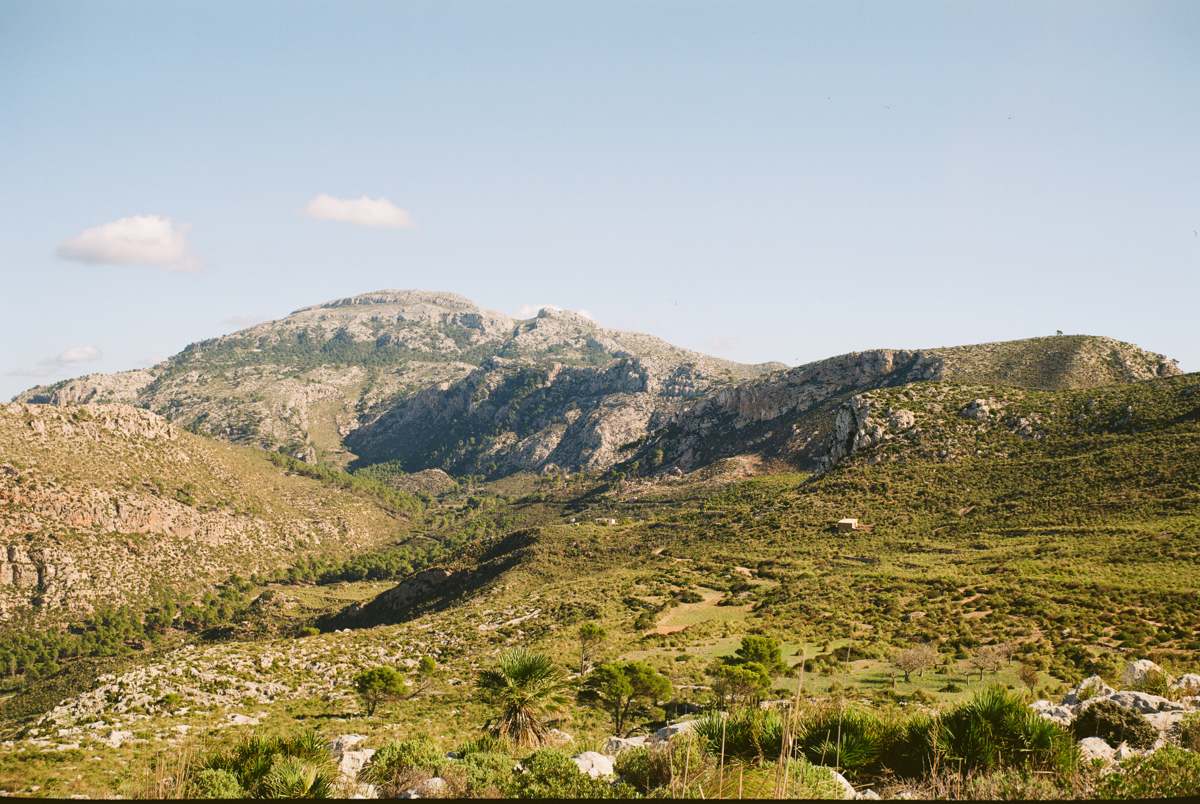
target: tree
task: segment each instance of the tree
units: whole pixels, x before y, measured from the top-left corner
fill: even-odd
[[[615,732],[623,736],[630,716],[651,705],[655,705],[671,693],[671,685],[669,679],[644,661],[619,661],[600,664],[589,676],[581,693],[581,699],[594,704],[612,716]]]
[[[909,682],[912,672],[920,675],[926,670],[936,666],[939,656],[937,651],[932,645],[922,644],[898,650],[892,656],[892,664],[903,673],[905,682]]]
[[[764,666],[757,662],[747,662],[739,664],[719,663],[710,668],[709,674],[712,679],[714,692],[722,705],[743,703],[749,705],[757,701],[770,689],[771,677]]]
[[[1039,673],[1037,668],[1029,664],[1022,664],[1018,671],[1018,678],[1029,690],[1032,693],[1035,689],[1039,680]]]
[[[536,746],[542,743],[549,730],[543,721],[548,712],[567,703],[564,692],[566,681],[561,672],[547,656],[518,647],[502,655],[496,668],[482,671],[479,675],[476,686],[479,699],[496,710],[496,717],[486,725],[494,735],[508,739],[520,746]]]
[[[1008,646],[1003,644],[990,644],[980,646],[970,655],[969,660],[970,665],[979,672],[981,682],[985,672],[997,672],[1008,662],[1010,651]]]
[[[373,716],[378,705],[386,701],[400,699],[408,694],[408,686],[403,675],[396,668],[388,666],[378,666],[360,672],[354,679],[355,689],[366,710],[368,716]]]
[[[762,666],[769,675],[787,672],[787,667],[782,658],[781,646],[779,640],[771,636],[759,635],[750,635],[743,637],[740,646],[732,657],[728,657],[727,662],[731,664],[739,664],[756,663]]]
[[[594,658],[596,649],[603,641],[607,635],[602,627],[592,622],[588,622],[581,625],[578,632],[578,636],[580,647],[580,675],[585,675],[590,668]]]

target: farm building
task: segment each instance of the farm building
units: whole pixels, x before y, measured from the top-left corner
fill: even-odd
[[[858,518],[842,518],[836,524],[838,532],[848,532],[858,530],[860,526]]]

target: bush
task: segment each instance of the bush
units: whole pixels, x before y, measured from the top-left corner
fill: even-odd
[[[1121,763],[1119,771],[1106,776],[1096,791],[1097,797],[1107,799],[1193,798],[1200,795],[1200,755],[1171,746],[1167,746],[1148,755],[1133,758]]]
[[[1144,674],[1141,680],[1133,686],[1135,690],[1168,698],[1171,685],[1171,680],[1163,670],[1149,669]]]
[[[1074,741],[1064,729],[1032,712],[1018,695],[999,687],[991,687],[977,694],[974,698],[943,717],[934,732],[935,750],[942,753],[962,771],[989,771],[1004,767],[1028,766],[1034,769],[1067,773],[1076,767],[1079,755]]]
[[[726,717],[719,712],[710,712],[697,720],[694,733],[710,755],[720,756],[724,731],[724,755],[746,760],[771,761],[778,757],[782,746],[783,720],[776,711],[748,707],[735,710]]]
[[[190,781],[191,786],[207,785],[206,789],[228,788],[231,779],[239,786],[242,797],[297,797],[324,798],[330,796],[335,775],[324,739],[313,729],[285,737],[267,737],[254,735],[244,738],[229,751],[211,754],[199,764]]]
[[[506,753],[479,751],[473,751],[465,756],[462,762],[468,794],[472,797],[481,798],[499,798],[503,796],[503,792],[511,787],[515,760]]]
[[[633,791],[626,785],[612,785],[602,779],[593,779],[580,771],[568,755],[556,749],[541,749],[523,761],[524,771],[513,775],[507,794],[519,798],[610,798],[629,797]]]
[[[420,737],[407,740],[387,743],[378,750],[359,774],[360,780],[377,786],[384,797],[394,797],[422,781],[437,775],[447,762],[442,752],[428,738]]]
[[[806,724],[801,742],[801,749],[806,757],[815,764],[837,766],[852,774],[877,768],[884,753],[892,741],[887,728],[879,716],[871,711],[855,707],[849,707],[843,710],[824,710]]]
[[[1191,713],[1184,718],[1180,724],[1180,743],[1183,748],[1191,751],[1200,752],[1200,713]]]
[[[1072,723],[1072,729],[1076,739],[1091,737],[1099,737],[1114,746],[1124,742],[1135,748],[1147,748],[1152,746],[1157,738],[1157,732],[1140,714],[1109,700],[1100,700],[1083,708]]]
[[[244,798],[246,794],[235,775],[228,770],[209,768],[205,768],[194,774],[191,780],[188,795],[193,798],[208,799],[231,799]]]

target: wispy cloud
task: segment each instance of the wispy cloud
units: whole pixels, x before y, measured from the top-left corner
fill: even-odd
[[[7,372],[7,376],[43,377],[50,376],[75,367],[81,364],[99,361],[102,357],[102,352],[96,347],[92,345],[81,345],[68,348],[57,355],[42,359],[35,367],[20,369],[14,369]]]
[[[322,220],[328,220],[378,228],[410,228],[413,224],[410,214],[385,198],[372,199],[364,195],[358,199],[333,197],[326,194],[319,194],[309,201],[304,210],[309,217]]]
[[[564,311],[573,312],[589,320],[594,321],[594,316],[586,309],[571,310],[552,304],[542,304],[538,305],[526,304],[520,307],[515,315],[516,319],[527,319],[535,317],[544,309],[556,311]]]
[[[187,240],[188,227],[176,223],[169,218],[157,215],[135,215],[86,229],[58,246],[57,255],[62,259],[91,264],[156,266],[171,271],[196,271],[200,266],[198,261],[190,252]]]

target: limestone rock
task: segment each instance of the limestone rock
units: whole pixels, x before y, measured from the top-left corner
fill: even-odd
[[[571,758],[581,772],[594,779],[614,776],[614,768],[612,759],[604,754],[593,751],[586,751]]]
[[[1192,673],[1188,673],[1182,675],[1174,681],[1171,691],[1174,696],[1180,699],[1190,697],[1200,696],[1200,674]]]
[[[1146,659],[1139,659],[1128,664],[1122,674],[1122,686],[1127,689],[1133,689],[1142,686],[1150,676],[1155,674],[1165,676],[1163,669],[1155,663]]]
[[[1100,676],[1094,675],[1083,680],[1063,698],[1063,705],[1076,705],[1088,699],[1110,695],[1117,691],[1110,687]]]
[[[685,720],[660,728],[646,740],[647,744],[655,744],[669,741],[678,735],[683,734],[689,734],[694,731],[696,724],[696,720]]]
[[[1090,705],[1096,701],[1107,700],[1125,708],[1131,709],[1142,714],[1152,714],[1162,712],[1184,711],[1186,707],[1182,704],[1171,701],[1164,697],[1136,691],[1122,691],[1084,701],[1083,707]]]
[[[642,747],[646,745],[647,741],[647,737],[643,736],[624,738],[617,736],[610,736],[605,743],[602,752],[606,755],[614,757],[618,755],[623,751],[628,749]]]
[[[1115,755],[1115,749],[1102,739],[1098,737],[1087,737],[1078,742],[1081,758],[1086,762],[1097,760],[1107,763],[1113,762]]]
[[[1029,706],[1035,713],[1046,719],[1064,726],[1068,726],[1074,718],[1074,707],[1068,705],[1056,704],[1046,700],[1038,700]]]

